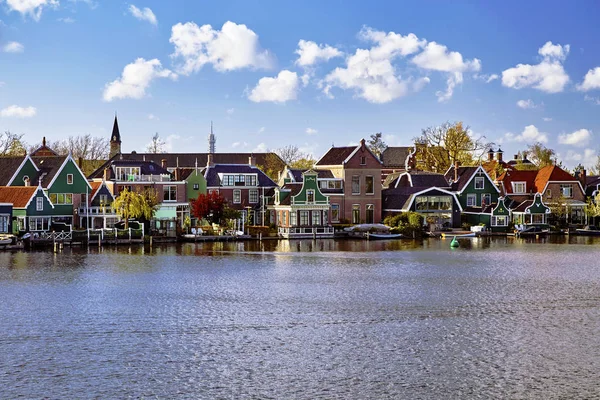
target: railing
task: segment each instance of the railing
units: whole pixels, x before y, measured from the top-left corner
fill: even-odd
[[[89,242],[90,239],[96,240],[96,238],[101,240],[132,239],[144,239],[144,227],[145,226],[141,225],[141,229],[135,229],[131,228],[125,229],[111,228],[91,229],[87,229],[87,238]]]
[[[170,182],[171,180],[170,175],[121,175],[116,177],[116,181],[119,183],[134,182]]]
[[[96,206],[92,206],[88,207],[82,206],[84,207],[79,207],[78,212],[80,216],[96,215],[100,216],[101,215],[116,215],[116,210],[111,207],[107,206],[102,207]]]
[[[317,236],[326,235],[334,235],[334,228],[331,226],[322,226],[320,227],[278,227],[278,233],[280,236],[287,237],[297,235],[301,235],[305,236],[312,235],[319,235]]]
[[[40,238],[60,241],[65,240],[72,240],[72,232],[70,231],[65,231],[63,232],[41,232],[40,234]]]

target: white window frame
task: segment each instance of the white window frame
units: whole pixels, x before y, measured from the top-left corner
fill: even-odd
[[[251,189],[253,190],[249,190],[249,203],[251,204],[255,204],[259,202],[259,198],[258,191],[257,189]]]
[[[73,174],[67,174],[67,184],[72,185],[73,183]]]
[[[233,203],[236,204],[240,204],[241,202],[241,191],[240,189],[237,189],[233,190]]]
[[[526,187],[526,182],[522,181],[516,181],[511,183],[512,185],[513,193],[516,194],[522,194],[526,193],[527,188]],[[522,186],[522,191],[518,190],[518,188],[521,188]]]
[[[166,185],[164,186],[163,187],[163,202],[176,202],[177,200],[177,186],[175,185]],[[171,188],[174,188],[174,198],[171,198]],[[169,194],[169,199],[165,199],[165,193],[168,192]]]
[[[361,218],[361,209],[360,204],[353,204],[352,207],[352,224],[360,224]],[[357,216],[357,218],[355,218],[355,211],[358,211]]]
[[[504,227],[508,226],[508,221],[509,217],[507,216],[492,216],[491,222],[491,226],[500,227]],[[504,222],[503,224],[499,224],[497,220],[502,218]]]
[[[310,222],[309,215],[309,211],[307,210],[300,210],[299,213],[299,225],[302,226],[308,226]]]
[[[476,207],[477,205],[477,195],[472,193],[468,194],[467,193],[467,197],[466,201],[467,207]]]
[[[483,208],[484,200],[484,198],[489,198],[489,201],[485,201],[486,206],[488,206],[490,205],[492,200],[491,198],[491,194],[489,193],[482,193],[481,196],[481,203],[480,203]]]
[[[319,210],[312,210],[312,225],[315,226],[321,225],[321,211]]]
[[[297,212],[295,211],[291,211],[290,214],[290,226],[296,226],[297,224]]]
[[[474,180],[474,186],[475,190],[483,190],[485,187],[485,181],[484,177],[475,177]]]
[[[44,208],[43,201],[44,200],[42,196],[38,196],[40,197],[36,197],[36,211],[43,211]]]
[[[561,193],[563,197],[568,198],[572,198],[573,196],[573,185],[571,184],[561,184],[560,187]],[[570,193],[566,194],[565,195],[565,191],[567,191]]]
[[[10,215],[8,214],[0,214],[0,233],[11,233]]]
[[[306,203],[309,204],[314,204],[315,202],[315,191],[311,189],[310,189],[306,191]],[[310,198],[312,195],[312,201]]]

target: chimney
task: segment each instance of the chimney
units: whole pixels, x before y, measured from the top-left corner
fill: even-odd
[[[249,157],[249,165],[254,166],[256,164],[255,159],[255,158],[252,153]]]
[[[213,160],[213,155],[212,153],[208,153],[207,156],[207,165],[208,167],[212,167],[214,165]]]
[[[523,161],[527,161],[527,152],[523,152],[522,155]]]
[[[45,136],[43,137],[42,146],[45,147],[46,147],[46,140]]]
[[[515,153],[514,158],[515,161],[518,160],[518,154],[516,154]]]
[[[83,167],[83,159],[82,157],[78,157],[78,165],[81,170]]]
[[[581,183],[584,188],[586,187],[586,177],[587,173],[586,169],[581,169],[579,172],[578,177]]]
[[[459,162],[457,161],[455,161],[454,166],[454,182],[457,182],[458,180],[458,172]]]
[[[167,165],[167,159],[163,159],[165,158],[161,159],[161,167],[164,169],[166,169]]]
[[[180,174],[180,170],[179,168],[175,168],[174,173],[174,177],[175,181],[179,181],[180,179],[179,180]]]
[[[361,139],[360,143],[361,147],[361,151],[362,149],[364,152],[365,146],[365,139],[363,139],[365,138]]]
[[[498,148],[497,152],[496,153],[496,158],[498,162],[502,162],[503,160],[503,150],[502,152],[501,148]]]
[[[26,187],[30,186],[30,180],[27,176],[24,180],[24,184]]]
[[[108,176],[108,168],[105,168],[103,172],[103,179],[106,183]]]
[[[488,162],[489,162],[493,161],[494,157],[494,151],[490,146],[490,149],[488,151]]]

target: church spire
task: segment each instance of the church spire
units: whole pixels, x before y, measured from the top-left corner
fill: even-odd
[[[111,158],[116,155],[121,153],[121,139],[116,112],[115,115],[112,132],[110,142],[110,150],[109,157]]]
[[[215,148],[216,140],[215,136],[213,132],[213,124],[211,120],[211,127],[209,136],[208,140],[209,146],[209,153],[215,153]]]

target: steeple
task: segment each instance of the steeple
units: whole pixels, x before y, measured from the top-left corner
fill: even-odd
[[[121,153],[121,138],[119,129],[118,124],[118,122],[116,112],[115,115],[113,127],[110,142],[110,152],[109,157],[111,158],[117,154]]]
[[[216,140],[215,136],[213,132],[213,124],[211,120],[211,128],[208,140],[209,146],[209,153],[215,153],[215,148]]]

